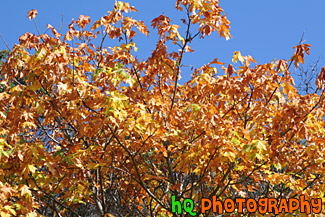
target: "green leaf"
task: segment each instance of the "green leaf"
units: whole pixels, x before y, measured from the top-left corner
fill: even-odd
[[[191,105],[192,109],[194,112],[198,112],[200,110],[200,106],[199,105],[194,103],[194,104]]]
[[[63,157],[64,153],[65,150],[61,149],[62,150],[56,151],[53,155],[55,159],[57,156],[57,155],[61,155],[59,156]]]

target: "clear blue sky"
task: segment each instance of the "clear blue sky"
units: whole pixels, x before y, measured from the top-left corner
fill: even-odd
[[[221,62],[230,63],[234,51],[239,51],[244,55],[252,55],[260,64],[272,61],[273,59],[290,58],[294,51],[292,47],[298,43],[303,32],[306,43],[312,44],[311,55],[306,58],[305,66],[310,65],[321,56],[321,63],[320,68],[325,65],[325,18],[324,14],[325,0],[275,0],[271,1],[255,0],[220,0],[220,4],[231,22],[231,33],[233,37],[229,42],[215,34],[203,40],[196,40],[191,47],[196,51],[192,54],[188,53],[184,60],[184,64],[191,64],[197,67],[209,62],[218,57]],[[81,14],[90,16],[93,22],[113,8],[114,0],[99,0],[93,1],[77,0],[62,0],[50,1],[32,0],[30,1],[6,1],[1,4],[0,11],[1,15],[0,26],[0,31],[11,48],[16,43],[18,43],[18,37],[26,32],[36,32],[33,22],[27,18],[27,12],[31,9],[37,9],[39,13],[36,19],[41,32],[45,32],[47,23],[59,29],[62,14],[64,14],[64,28],[68,25],[73,18],[77,19]],[[175,1],[169,0],[130,0],[130,4],[135,6],[138,12],[128,15],[144,21],[146,25],[150,27],[150,21],[162,13],[172,18],[177,24],[184,15],[174,8]],[[152,35],[148,38],[138,38],[135,42],[139,48],[138,57],[147,58],[155,47],[156,38],[154,29],[148,28]],[[0,50],[6,48],[4,44],[0,39]],[[183,74],[183,82],[188,79],[189,75]]]

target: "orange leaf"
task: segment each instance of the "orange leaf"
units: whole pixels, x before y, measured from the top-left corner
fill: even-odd
[[[27,16],[30,20],[35,18],[38,13],[39,12],[35,9],[33,9],[28,12],[28,16]]]
[[[220,62],[219,63],[218,58],[216,58],[209,64],[215,64],[224,65],[225,63]]]

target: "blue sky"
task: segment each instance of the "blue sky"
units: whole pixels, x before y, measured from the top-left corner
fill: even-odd
[[[191,47],[196,51],[192,54],[188,53],[185,57],[184,64],[192,65],[198,67],[218,57],[219,61],[230,63],[234,51],[239,51],[244,55],[251,55],[260,64],[272,61],[274,59],[290,58],[294,51],[292,47],[298,43],[303,33],[306,43],[311,44],[311,55],[306,58],[305,67],[314,63],[317,59],[321,58],[319,69],[325,65],[325,19],[324,14],[325,0],[312,0],[308,1],[298,0],[275,0],[271,1],[253,0],[242,1],[238,0],[220,0],[220,4],[231,22],[231,33],[233,38],[227,41],[216,34],[202,40],[196,40]],[[48,23],[59,30],[62,14],[64,14],[63,26],[66,28],[73,18],[77,19],[81,14],[90,16],[92,21],[95,21],[112,9],[115,1],[109,0],[86,1],[82,0],[64,0],[48,1],[32,0],[30,1],[7,1],[1,4],[0,11],[2,18],[0,22],[0,32],[10,47],[17,43],[19,36],[27,32],[37,33],[34,24],[27,17],[27,12],[34,7],[39,12],[36,20],[41,32],[45,31]],[[175,1],[157,0],[152,1],[146,0],[130,0],[130,4],[135,6],[138,11],[129,15],[144,21],[148,28],[151,20],[163,13],[171,18],[173,22],[179,23],[179,19],[184,17],[183,13],[177,11],[174,7]],[[156,31],[149,28],[150,33],[149,38],[139,37],[135,41],[139,48],[137,56],[142,59],[148,57],[155,47],[156,39]],[[184,72],[182,81],[187,80],[190,76]],[[6,48],[4,43],[0,39],[0,50]]]

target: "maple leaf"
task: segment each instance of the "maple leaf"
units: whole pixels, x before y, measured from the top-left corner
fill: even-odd
[[[13,194],[14,190],[10,187],[6,186],[2,186],[0,189],[0,197],[4,200],[8,199]]]
[[[304,63],[304,53],[310,54],[309,52],[310,48],[308,48],[312,45],[308,44],[299,44],[299,45],[292,47],[295,48],[295,51],[291,59],[289,60],[294,61],[294,64],[296,68],[299,66],[299,63]]]
[[[21,195],[22,196],[23,196],[27,194],[28,196],[32,196],[31,190],[30,192],[28,185],[27,187],[27,185],[23,185],[20,187]]]
[[[52,32],[54,36],[58,38],[61,37],[61,34],[57,32],[53,26],[49,24],[47,25],[47,29],[51,29]]]
[[[36,169],[36,167],[35,166],[30,164],[30,165],[27,166],[29,171],[32,173],[35,173]]]
[[[88,16],[80,15],[77,21],[75,22],[83,29],[84,29],[86,25],[90,23],[90,17]]]
[[[52,212],[62,216],[69,214],[81,217],[88,205],[102,215],[111,216],[107,211],[120,210],[122,216],[132,216],[136,213],[143,216],[172,216],[171,197],[176,194],[181,201],[188,197],[198,204],[202,198],[218,194],[220,198],[234,198],[238,195],[257,199],[261,196],[279,194],[284,198],[302,194],[317,198],[324,197],[324,146],[325,142],[324,117],[324,94],[325,66],[316,80],[317,90],[312,94],[303,95],[297,89],[286,59],[258,65],[251,55],[244,56],[238,51],[234,51],[232,63],[242,62],[240,67],[220,62],[217,58],[195,69],[187,82],[179,84],[187,58],[197,36],[204,38],[216,32],[222,37],[230,39],[230,23],[219,4],[219,0],[176,0],[176,9],[185,13],[180,25],[173,24],[174,20],[163,14],[152,20],[151,25],[157,32],[156,48],[142,61],[132,54],[137,52],[136,37],[138,32],[148,35],[149,31],[143,22],[125,15],[136,9],[128,3],[116,1],[113,9],[91,25],[90,17],[82,15],[70,24],[62,42],[59,34],[51,24],[46,27],[52,31],[39,36],[29,33],[22,35],[1,67],[0,83],[6,86],[6,90],[0,93],[0,213],[4,216],[37,216],[36,212],[41,213]],[[290,60],[296,67],[303,62],[304,54],[309,54],[309,44],[299,44]],[[37,11],[32,9],[28,14],[29,19],[35,19]],[[217,67],[223,69],[226,74],[219,75]],[[102,33],[94,31],[101,26]],[[7,204],[14,201],[14,207]],[[110,41],[106,46],[106,36]]]
[[[316,83],[316,85],[318,89],[322,89],[324,88],[325,76],[325,68],[324,66],[321,70],[321,71],[318,76],[315,83]]]
[[[235,63],[237,63],[237,60],[239,60],[243,65],[244,59],[240,52],[239,51],[235,51],[233,57],[232,61]]]
[[[35,18],[38,13],[39,12],[35,9],[33,9],[29,11],[27,16],[31,21],[31,19],[35,19]]]
[[[220,62],[219,63],[218,58],[216,58],[209,64],[217,64],[224,65],[225,63]]]

